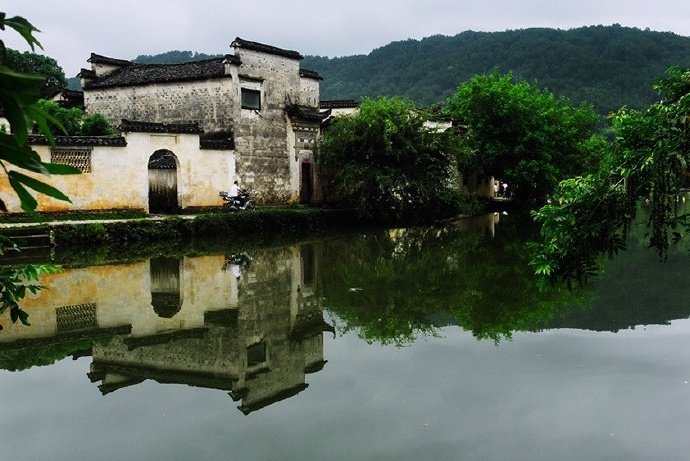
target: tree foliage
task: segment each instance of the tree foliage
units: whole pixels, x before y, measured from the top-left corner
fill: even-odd
[[[10,125],[11,134],[0,133],[0,165],[7,175],[11,186],[19,198],[22,209],[33,213],[38,203],[26,188],[31,189],[58,199],[69,201],[68,197],[55,188],[41,181],[22,173],[15,169],[10,171],[9,165],[35,173],[44,174],[72,174],[79,173],[78,169],[64,165],[43,162],[40,157],[27,143],[28,134],[35,124],[51,143],[54,139],[49,124],[57,122],[37,105],[44,78],[38,75],[19,72],[11,69],[4,64],[0,64],[0,104],[4,109],[6,117]],[[33,36],[33,32],[38,31],[29,22],[20,17],[6,18],[5,13],[0,13],[0,30],[11,27],[21,34],[32,47],[41,45]],[[7,211],[4,202],[0,199],[0,210]],[[0,49],[4,51],[4,46],[0,40]]]
[[[22,209],[28,212],[34,212],[37,202],[28,189],[62,200],[70,199],[57,189],[21,171],[42,174],[68,174],[79,173],[78,169],[64,165],[43,162],[38,154],[28,144],[28,134],[34,125],[53,143],[53,137],[49,124],[56,121],[37,105],[45,79],[38,75],[16,71],[7,66],[4,43],[0,40],[0,104],[10,125],[11,134],[0,132],[0,165],[8,177],[10,185],[19,198]],[[40,274],[54,270],[53,266],[41,266],[30,265],[20,268],[6,268],[0,271],[0,314],[9,308],[12,321],[20,320],[26,324],[28,316],[17,304],[25,295],[27,290],[34,291],[40,287],[25,281],[37,280]],[[8,27],[18,32],[33,49],[40,44],[33,35],[38,30],[22,17],[6,17],[5,13],[0,12],[0,31]],[[0,199],[0,209],[7,211],[4,202]],[[7,246],[5,242],[0,247],[0,252],[4,252]]]
[[[335,118],[322,139],[320,162],[328,183],[348,203],[371,215],[384,218],[399,218],[419,213],[433,215],[445,207],[451,207],[450,213],[456,210],[450,205],[458,198],[449,187],[459,138],[449,131],[444,132],[425,125],[429,116],[415,108],[411,102],[398,98],[380,98],[375,100],[364,100],[355,114]]]
[[[54,131],[59,131],[61,127],[67,135],[78,136],[106,136],[115,135],[116,131],[112,128],[103,115],[97,113],[88,115],[81,109],[77,107],[67,108],[60,106],[56,101],[48,100],[40,100],[38,103],[39,107],[49,115],[56,122],[49,122],[49,127]]]
[[[574,107],[566,98],[557,98],[549,91],[540,89],[536,83],[516,82],[511,74],[502,75],[497,72],[476,76],[459,87],[447,105],[448,113],[468,126],[467,143],[473,154],[472,169],[488,176],[494,176],[508,183],[513,196],[519,201],[526,202],[545,199],[555,188],[561,179],[584,172],[596,165],[598,152],[604,141],[593,134],[599,118],[590,106]]]
[[[599,170],[591,174],[562,181],[558,193],[559,200],[536,211],[534,217],[542,226],[542,242],[534,245],[536,253],[532,263],[537,273],[550,281],[564,280],[569,283],[574,280],[583,281],[596,272],[598,258],[603,255],[611,257],[624,248],[630,229],[640,210],[640,203],[645,203],[647,216],[647,244],[665,258],[671,241],[678,240],[687,233],[690,225],[690,215],[679,211],[678,196],[680,189],[687,185],[690,159],[690,69],[673,67],[653,84],[661,99],[642,111],[623,108],[611,117],[616,138]]]
[[[7,49],[5,57],[5,65],[13,70],[24,73],[38,75],[44,78],[44,81],[40,91],[40,97],[45,98],[50,98],[66,86],[66,81],[64,72],[55,59],[27,51],[23,53],[12,49]]]
[[[140,55],[132,61],[143,64],[173,64],[187,62],[206,60],[222,56],[223,55],[215,55],[196,52],[185,50],[186,51],[174,50],[154,55]]]
[[[690,54],[690,38],[667,32],[658,32],[627,27],[598,25],[567,30],[536,28],[498,32],[484,32],[466,31],[454,36],[436,35],[419,40],[410,39],[391,43],[374,50],[370,54],[334,58],[306,56],[301,65],[316,70],[324,77],[321,87],[321,99],[358,99],[366,97],[401,95],[419,104],[439,103],[453,95],[459,83],[495,68],[502,73],[512,72],[517,80],[538,81],[556,95],[567,97],[576,103],[591,102],[600,114],[605,115],[625,105],[641,109],[654,102],[655,94],[649,87],[655,77],[674,64],[685,62]]]

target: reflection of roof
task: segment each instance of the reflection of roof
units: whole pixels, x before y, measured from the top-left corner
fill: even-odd
[[[246,405],[241,405],[237,407],[243,414],[247,415],[254,411],[256,411],[272,404],[286,399],[296,395],[305,389],[309,387],[309,385],[305,383],[301,383],[289,389],[283,390],[277,393]]]
[[[123,341],[127,346],[129,351],[139,347],[163,344],[186,338],[203,338],[208,330],[209,328],[201,327],[197,328],[184,330],[177,330],[145,336],[133,337],[131,336],[124,339]]]
[[[322,317],[314,316],[316,317],[309,316],[304,318],[300,318],[298,317],[296,325],[290,330],[289,338],[294,341],[300,341],[320,335],[325,331],[335,333],[335,330],[333,326],[325,322]]]
[[[315,373],[322,370],[328,361],[324,360],[320,360],[320,361],[310,364],[306,366],[304,372],[307,374]]]
[[[240,37],[236,37],[230,46],[244,48],[254,51],[281,56],[284,57],[299,60],[303,59],[303,56],[299,53],[295,51],[283,49],[273,46],[241,39]]]
[[[93,339],[102,337],[106,337],[118,335],[125,335],[131,332],[131,325],[125,325],[116,327],[77,330],[60,333],[54,336],[38,338],[24,338],[9,342],[0,342],[0,350],[7,350],[49,346],[66,342],[84,339]]]
[[[131,86],[158,83],[168,83],[231,77],[225,73],[225,60],[239,65],[239,59],[231,54],[224,57],[176,64],[137,64],[131,63],[106,75],[97,78],[85,85],[85,90],[100,88]]]
[[[185,384],[190,386],[229,391],[233,385],[231,384],[239,378],[234,374],[202,371],[168,370],[149,366],[114,363],[102,361],[93,361],[92,366],[92,372],[89,376],[93,382],[104,379],[107,374],[115,374],[125,377],[127,384],[119,386],[115,389],[109,389],[105,383],[98,387],[103,392],[104,385],[108,392],[130,385],[137,384],[148,378],[163,384]]]
[[[204,323],[222,326],[236,326],[238,321],[238,316],[239,314],[237,309],[222,309],[224,310],[212,311],[208,311],[204,313]]]

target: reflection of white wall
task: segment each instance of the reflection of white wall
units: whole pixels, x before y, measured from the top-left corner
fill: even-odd
[[[7,325],[0,338],[0,342],[9,342],[17,339],[53,336],[57,333],[56,322],[56,307],[95,303],[98,328],[106,328],[132,324],[132,336],[142,336],[175,329],[189,329],[204,326],[204,312],[237,307],[237,281],[230,272],[222,270],[224,256],[205,256],[183,259],[182,264],[180,285],[182,304],[180,311],[171,318],[160,318],[151,307],[151,281],[148,261],[135,263],[97,266],[64,270],[60,273],[42,277],[40,284],[47,286],[35,297],[26,299],[21,306],[29,313],[32,325],[29,329],[21,325]]]

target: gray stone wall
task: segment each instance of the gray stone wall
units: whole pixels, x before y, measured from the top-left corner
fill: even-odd
[[[236,94],[231,78],[168,84],[154,84],[141,86],[106,88],[85,91],[85,105],[88,113],[102,113],[113,126],[118,126],[122,119],[151,122],[180,123],[193,123],[198,122],[205,131],[227,130],[232,128],[233,109],[236,104]]]
[[[229,65],[228,76],[224,78],[166,84],[158,84],[85,90],[85,105],[89,113],[100,112],[116,127],[124,119],[151,122],[180,123],[198,123],[206,132],[231,130],[235,135],[236,177],[242,187],[249,189],[255,202],[259,204],[287,203],[296,199],[298,191],[292,178],[290,158],[294,161],[294,145],[288,145],[292,135],[285,110],[286,104],[298,104],[318,107],[319,80],[301,78],[299,74],[300,60],[239,48],[235,50],[242,63]],[[241,109],[241,92],[242,88],[261,91],[261,110]]]

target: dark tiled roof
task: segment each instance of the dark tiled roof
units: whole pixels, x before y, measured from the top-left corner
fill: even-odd
[[[123,118],[121,124],[119,127],[120,131],[127,132],[167,133],[192,134],[199,134],[203,132],[198,123],[186,123],[184,124],[148,122],[138,121],[131,121]]]
[[[314,79],[319,80],[323,80],[323,77],[317,72],[312,70],[306,69],[300,69],[299,73],[301,77]]]
[[[135,64],[131,61],[120,59],[107,57],[105,56],[99,55],[95,53],[91,53],[90,58],[86,61],[95,64],[105,64],[117,66],[131,66]]]
[[[219,132],[205,133],[200,136],[200,149],[226,150],[235,150],[234,136],[232,132],[222,131],[224,132]]]
[[[54,94],[53,97],[60,96],[57,102],[61,107],[68,108],[72,108],[76,107],[79,108],[84,109],[84,95],[83,91],[72,90],[67,88],[64,88]]]
[[[236,56],[226,55],[225,57],[199,61],[176,64],[136,64],[118,69],[109,74],[90,82],[85,86],[85,90],[100,88],[132,86],[155,83],[167,83],[229,77],[225,73],[225,60],[237,64],[241,61]]]
[[[123,147],[127,145],[125,138],[121,136],[55,136],[55,144],[59,146],[102,146]],[[41,135],[29,135],[28,140],[28,144],[39,145],[48,145],[50,144],[45,136]]]
[[[292,59],[300,60],[304,58],[299,52],[295,51],[282,49],[277,47],[256,42],[244,40],[239,37],[235,39],[230,46],[244,48],[251,50],[280,56]]]
[[[321,100],[320,103],[320,107],[323,109],[348,108],[355,108],[359,107],[359,102],[352,100]]]
[[[289,117],[293,119],[299,119],[304,121],[321,123],[321,122],[330,115],[331,111],[320,111],[319,109],[293,104],[286,106],[285,110]]]
[[[92,79],[96,78],[96,74],[94,70],[86,69],[82,68],[78,74],[77,75],[78,78]]]

